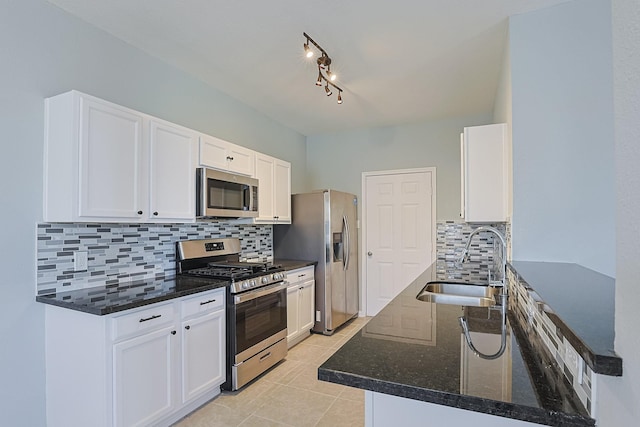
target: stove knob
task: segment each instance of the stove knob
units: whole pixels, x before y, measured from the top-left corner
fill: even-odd
[[[246,289],[249,288],[250,285],[249,282],[246,281],[242,283],[242,288]]]
[[[262,282],[263,284],[267,284],[269,280],[266,276],[264,277],[262,277]]]

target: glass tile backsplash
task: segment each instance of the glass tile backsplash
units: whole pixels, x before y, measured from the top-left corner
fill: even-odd
[[[191,239],[237,237],[241,240],[241,258],[252,261],[265,261],[273,258],[272,237],[272,225],[233,224],[212,222],[191,224],[87,224],[65,223],[37,223],[37,294],[40,295],[131,281],[135,279],[170,277],[175,276],[175,247],[177,241]],[[88,268],[84,271],[74,271],[74,255],[75,251],[86,251],[88,256]]]

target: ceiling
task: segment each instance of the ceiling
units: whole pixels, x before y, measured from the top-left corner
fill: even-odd
[[[192,75],[271,118],[305,135],[359,128],[419,122],[492,112],[507,35],[507,17],[567,1],[563,0],[327,0],[323,1],[295,0],[47,0],[140,49]],[[304,31],[327,51],[332,60],[331,70],[339,75],[336,83],[343,89],[343,104],[337,105],[337,93],[327,98],[323,89],[315,85],[317,70],[315,59],[307,60],[303,55]]]

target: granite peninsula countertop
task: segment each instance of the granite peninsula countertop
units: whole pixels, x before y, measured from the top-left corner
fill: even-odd
[[[484,360],[474,355],[467,345],[462,334],[458,318],[465,315],[476,347],[487,354],[496,352],[500,346],[502,320],[499,309],[427,303],[415,299],[427,282],[448,278],[446,270],[434,263],[374,317],[318,369],[318,379],[386,394],[546,425],[579,426],[594,426],[595,422],[584,407],[575,392],[563,378],[556,361],[538,350],[522,321],[510,307],[508,312],[506,330],[506,349],[503,355],[494,360]],[[473,262],[464,266],[473,270]]]
[[[217,280],[188,277],[176,277],[166,278],[162,277],[157,279],[136,280],[129,282],[111,285],[101,286],[37,296],[36,301],[43,303],[97,315],[105,315],[164,301],[227,286],[229,282],[224,280]]]

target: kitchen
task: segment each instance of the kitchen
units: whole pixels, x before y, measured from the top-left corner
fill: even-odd
[[[439,168],[439,219],[456,219],[458,147],[436,143],[440,140],[456,141],[462,126],[510,120],[506,101],[492,114],[476,117],[304,136],[285,127],[275,125],[259,113],[47,3],[38,1],[9,2],[0,20],[3,57],[9,58],[2,70],[2,128],[9,131],[3,146],[3,201],[3,241],[5,245],[3,290],[3,335],[6,339],[2,355],[3,385],[2,413],[7,425],[44,425],[44,314],[41,306],[34,301],[35,224],[41,221],[42,173],[24,173],[26,165],[35,165],[38,172],[42,163],[43,99],[74,88],[117,101],[128,106],[265,152],[257,141],[277,141],[268,146],[270,155],[291,161],[293,193],[319,187],[338,188],[359,194],[360,171],[424,166],[420,156]],[[627,115],[634,105],[637,82],[627,67],[638,67],[632,56],[620,51],[635,39],[631,27],[636,6],[614,1],[614,24],[610,26],[608,2],[571,2],[540,12],[521,15],[513,19],[510,38],[514,158],[514,237],[520,229],[521,246],[514,245],[514,257],[520,250],[522,259],[546,259],[574,261],[616,277],[617,306],[616,349],[625,361],[625,375],[601,386],[605,420],[634,420],[636,413],[638,350],[631,326],[638,319],[633,306],[638,294],[632,277],[637,274],[633,254],[637,253],[637,235],[632,226],[635,217],[637,178],[632,136],[637,135],[637,121]],[[610,69],[613,62],[613,78],[591,68],[584,81],[571,78],[585,39],[602,56],[603,68]],[[535,43],[543,30],[559,46],[548,74],[527,73],[527,67],[549,54],[549,46]],[[582,108],[562,108],[552,111],[531,102],[540,96],[545,105],[556,105],[567,98]],[[602,102],[596,105],[577,102],[578,94],[590,94]],[[579,123],[583,129],[579,135],[567,131],[561,124]],[[580,35],[580,40],[565,39],[565,28],[574,28]],[[584,150],[585,140],[593,150],[575,156],[571,150]],[[614,110],[616,168],[613,172]],[[330,155],[339,149],[343,151],[343,161]],[[615,232],[612,218],[615,205],[618,209]],[[584,188],[593,188],[598,180],[597,196]],[[613,48],[601,45],[613,39]],[[554,209],[539,208],[553,202]],[[440,196],[447,187],[453,194]],[[123,70],[122,63],[131,63],[131,67]],[[342,161],[356,167],[347,169]],[[590,37],[596,27],[600,32]]]

